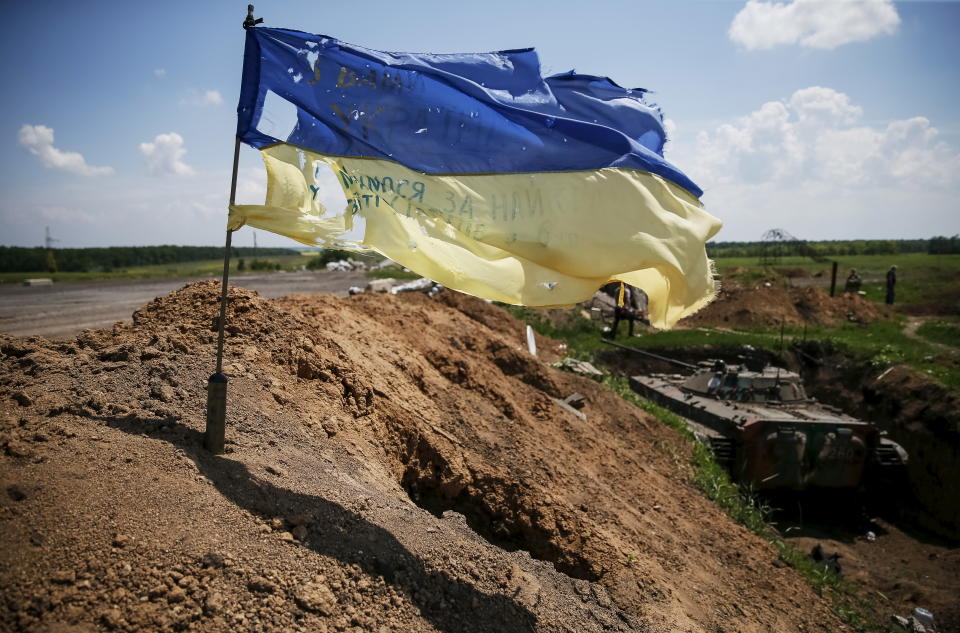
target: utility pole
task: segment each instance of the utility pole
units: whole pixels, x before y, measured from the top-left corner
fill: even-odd
[[[47,272],[52,274],[57,272],[58,268],[53,250],[53,243],[59,241],[58,239],[52,237],[51,235],[49,226],[45,226],[45,238],[46,262]]]
[[[45,247],[47,251],[51,250],[54,242],[60,241],[60,240],[52,237],[50,231],[50,227],[46,225],[45,230]]]

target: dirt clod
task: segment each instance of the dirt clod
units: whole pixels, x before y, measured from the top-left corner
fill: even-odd
[[[72,570],[56,570],[58,571],[51,572],[49,576],[50,581],[56,584],[63,584],[61,585],[73,584],[76,580],[76,572]]]
[[[324,615],[333,615],[337,601],[336,597],[330,589],[322,582],[313,582],[304,585],[296,590],[294,595],[297,605],[306,610],[315,612]]]
[[[252,591],[260,593],[275,593],[277,590],[277,585],[263,577],[258,576],[251,579],[247,584],[248,588]]]
[[[6,491],[9,498],[14,501],[22,501],[26,499],[27,495],[26,491],[20,486],[16,484],[12,484],[7,487]]]

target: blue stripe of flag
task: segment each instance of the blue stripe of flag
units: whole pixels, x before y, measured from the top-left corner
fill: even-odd
[[[607,78],[569,73],[542,78],[537,53],[532,49],[470,54],[389,53],[351,45],[326,36],[281,29],[255,28],[248,29],[238,122],[238,137],[256,148],[283,141],[329,155],[391,159],[417,171],[434,174],[465,173],[516,173],[587,170],[621,166],[656,173],[699,197],[703,192],[684,173],[662,158],[665,135],[660,110],[645,101],[643,90],[624,89]],[[268,90],[292,103],[298,111],[298,124],[287,139],[279,139],[257,130]]]

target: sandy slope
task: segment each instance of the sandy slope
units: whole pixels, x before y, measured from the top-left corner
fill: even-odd
[[[457,294],[353,297],[303,296],[268,301],[239,288],[231,293],[227,363],[231,386],[227,455],[211,457],[200,448],[206,377],[213,364],[217,284],[203,281],[152,302],[135,314],[133,325],[83,334],[71,343],[0,337],[0,396],[2,435],[0,525],[6,544],[0,551],[1,628],[5,630],[392,631],[629,631],[830,632],[844,630],[820,598],[761,541],[727,519],[689,484],[687,447],[675,434],[591,381],[551,369],[520,348],[522,326],[496,307]],[[554,402],[575,392],[586,395],[583,421]]]

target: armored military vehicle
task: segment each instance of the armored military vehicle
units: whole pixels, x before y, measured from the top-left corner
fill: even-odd
[[[629,383],[636,392],[684,417],[695,436],[711,448],[717,460],[728,468],[735,479],[758,490],[860,489],[869,481],[897,481],[907,461],[907,452],[873,424],[857,419],[807,397],[799,375],[782,368],[770,367],[749,369],[741,365],[728,365],[722,361],[706,361],[696,365],[684,365],[693,370],[692,375],[658,374],[632,376]]]

